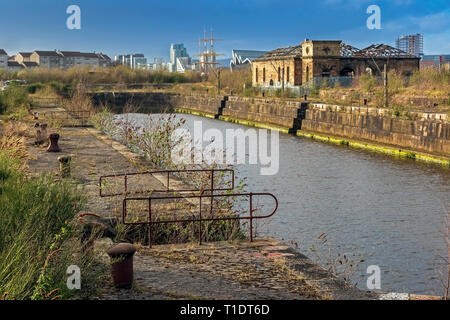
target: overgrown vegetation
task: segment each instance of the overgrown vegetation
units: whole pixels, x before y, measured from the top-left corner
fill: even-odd
[[[53,82],[65,85],[74,85],[79,81],[90,84],[112,84],[155,83],[179,83],[196,82],[200,81],[200,74],[191,72],[181,73],[172,73],[165,71],[155,71],[140,69],[132,69],[122,65],[105,68],[77,67],[71,68],[67,70],[55,68],[54,69],[42,68],[25,69],[18,72],[10,73],[4,73],[0,74],[0,79],[19,79],[27,81],[29,83],[48,83]]]
[[[92,118],[92,123],[99,129],[125,144],[146,158],[155,170],[168,169],[172,170],[193,169],[209,169],[218,168],[217,164],[209,164],[203,163],[192,166],[181,163],[174,163],[171,158],[171,152],[176,144],[180,143],[180,139],[173,139],[173,133],[184,124],[184,120],[177,115],[171,114],[150,115],[146,118],[147,122],[138,124],[126,114],[121,116],[115,116],[105,107],[104,109]],[[219,241],[245,238],[240,224],[232,220],[227,221],[203,222],[200,229],[199,223],[190,223],[186,222],[154,225],[152,231],[154,244],[167,243],[177,243],[198,241],[199,233],[204,241]],[[198,216],[199,205],[182,198],[172,200],[170,204],[154,207],[153,220],[158,221],[171,220],[175,218],[185,220]],[[240,214],[239,200],[228,197],[213,199],[213,211],[210,212],[209,199],[203,199],[202,218],[214,216],[215,218],[236,216]],[[176,178],[197,190],[194,194],[200,195],[209,189],[211,178],[208,172],[176,173]],[[148,227],[143,225],[138,227],[128,227],[125,232],[130,240],[142,243],[148,243]],[[131,222],[144,221],[145,217],[139,215],[147,212],[144,206],[148,204],[135,202],[131,204],[127,212]],[[228,186],[226,181],[230,178],[218,173],[214,178],[215,186]],[[244,180],[237,182],[236,192],[242,191],[245,187]],[[114,193],[115,183],[109,184],[105,183],[104,187]],[[175,192],[166,195],[176,196],[180,194]]]
[[[17,134],[22,131],[12,124],[11,129],[4,127],[0,145],[0,296],[4,299],[55,299],[82,298],[91,295],[103,275],[103,268],[89,251],[82,251],[79,238],[80,232],[80,225],[76,223],[76,208],[80,209],[84,202],[81,191],[69,180],[58,180],[52,175],[29,176],[25,175],[27,155],[23,138]],[[83,278],[82,290],[70,291],[67,287],[67,269],[71,264],[80,267]]]
[[[31,105],[31,101],[28,95],[28,93],[25,87],[17,86],[13,85],[8,87],[4,92],[0,92],[0,114],[5,114],[10,115],[11,118],[16,119],[22,119],[28,116]]]
[[[388,73],[388,93],[389,105],[392,110],[392,116],[404,116],[409,119],[411,111],[415,111],[450,112],[450,70],[439,70],[431,68],[419,71],[413,74],[410,78],[406,78],[394,71]],[[367,101],[367,105],[373,107],[384,107],[385,99],[385,92],[383,82],[381,78],[368,75],[362,75],[354,80],[353,86],[349,88],[335,87],[334,88],[322,87],[317,91],[317,99],[324,102],[348,105],[363,105],[365,99]]]

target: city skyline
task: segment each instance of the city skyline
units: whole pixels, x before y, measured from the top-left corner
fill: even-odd
[[[198,0],[195,4],[178,1],[170,4],[153,1],[135,1],[135,6],[122,7],[117,0],[79,1],[61,1],[43,0],[36,2],[25,0],[19,4],[10,2],[7,11],[0,12],[0,27],[6,31],[0,39],[0,47],[5,49],[10,55],[21,51],[48,50],[101,51],[113,57],[124,52],[142,52],[147,58],[162,57],[169,62],[170,44],[183,42],[191,58],[198,54],[198,40],[212,28],[216,36],[224,40],[217,43],[216,50],[229,59],[232,49],[269,50],[279,47],[298,44],[306,38],[340,40],[360,48],[373,43],[385,43],[394,46],[396,37],[406,34],[424,34],[424,54],[445,54],[450,52],[450,2],[439,0],[425,3],[411,0],[379,1],[374,2],[381,7],[381,30],[369,30],[366,26],[367,14],[366,9],[374,1],[358,0],[326,0],[315,3],[287,0],[274,2],[269,0],[219,1],[213,6],[206,6],[206,1]],[[70,30],[66,28],[66,9],[71,3],[81,7],[81,30]],[[39,9],[44,14],[34,15]],[[11,15],[17,16],[13,21]]]

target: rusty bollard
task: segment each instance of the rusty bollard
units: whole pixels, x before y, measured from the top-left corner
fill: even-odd
[[[60,174],[62,178],[66,178],[70,177],[70,168],[71,156],[67,155],[66,156],[62,156],[58,157],[58,160],[60,164]]]
[[[40,124],[42,123],[37,122],[34,127],[35,127],[36,131],[35,142],[36,145],[40,145],[44,143],[47,137],[47,124],[45,123]]]
[[[111,273],[115,287],[118,288],[131,288],[133,281],[133,258],[136,248],[132,244],[128,243],[120,243],[110,248],[107,252],[111,259]]]
[[[47,150],[47,152],[61,152],[61,150],[58,145],[58,141],[60,137],[60,135],[56,133],[54,133],[49,135],[49,146]]]

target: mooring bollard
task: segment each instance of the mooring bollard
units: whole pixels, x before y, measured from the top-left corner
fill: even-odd
[[[62,156],[58,157],[58,161],[60,162],[60,173],[62,178],[66,178],[70,177],[70,168],[71,156],[67,155],[66,156]]]
[[[47,150],[47,152],[61,152],[61,150],[58,145],[58,141],[60,137],[60,135],[56,133],[54,133],[49,135],[49,146]]]
[[[40,127],[41,134],[43,138],[43,141],[41,142],[45,142],[45,140],[47,136],[47,130],[48,124],[46,123],[42,123],[38,126]]]
[[[37,122],[34,127],[35,127],[36,131],[35,142],[36,145],[40,145],[44,143],[47,137],[47,124],[45,123],[40,124],[42,123]]]
[[[110,248],[107,252],[111,259],[111,273],[115,287],[118,288],[131,288],[133,281],[133,258],[136,248],[132,244],[128,243],[120,243]]]
[[[304,95],[304,100],[307,101],[307,95]]]

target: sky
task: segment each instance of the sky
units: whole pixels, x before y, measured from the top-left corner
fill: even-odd
[[[318,40],[341,40],[356,47],[361,48],[377,43],[395,44],[395,39],[398,35],[423,33],[425,54],[450,54],[450,0],[268,0],[135,0],[131,1],[105,0],[0,0],[0,47],[12,55],[20,51],[55,50],[102,52],[112,56],[130,53],[144,53],[147,58],[162,57],[168,60],[170,43],[184,43],[190,55],[194,56],[199,53],[198,42],[204,31],[213,29],[215,37],[222,39],[216,43],[216,50],[230,58],[232,49],[272,50],[279,47],[299,44],[306,38]],[[81,10],[81,30],[69,30],[65,24],[69,15],[66,10],[69,5],[78,5]],[[378,5],[381,10],[381,30],[368,30],[366,23],[370,15],[365,12],[370,5]]]

